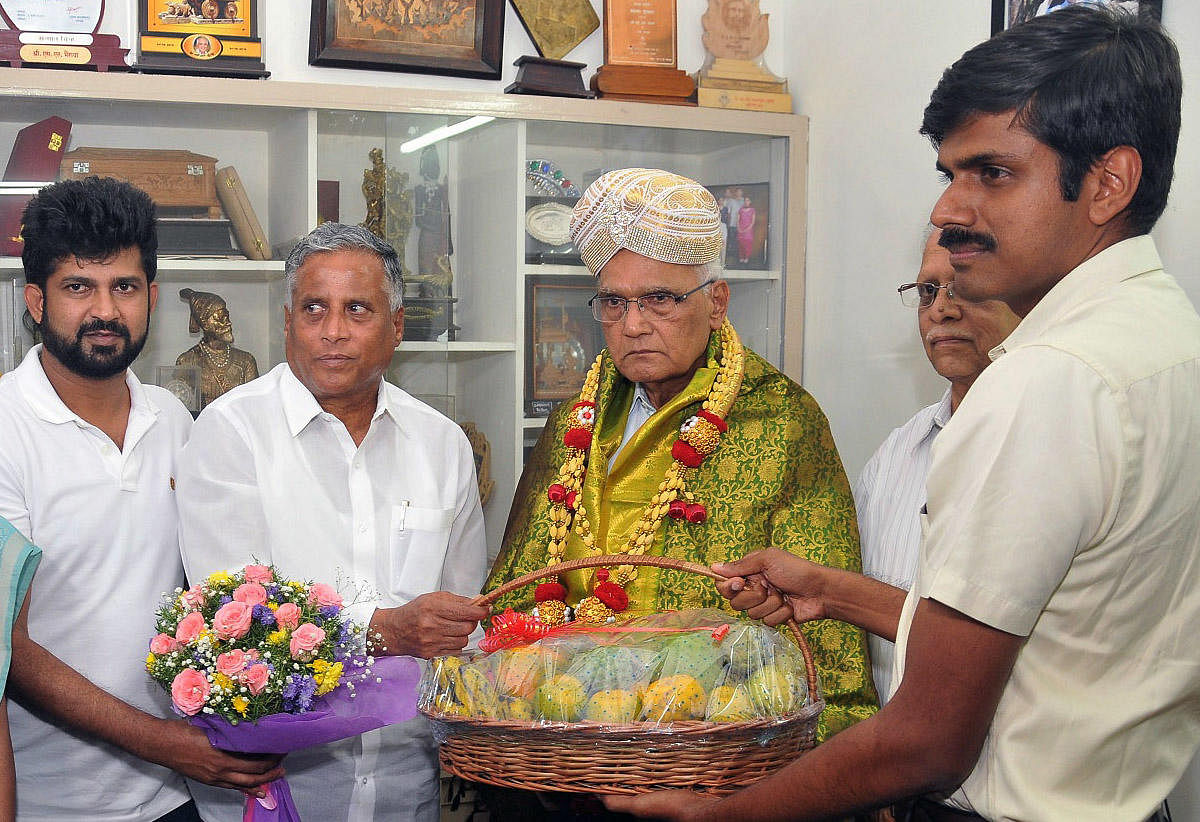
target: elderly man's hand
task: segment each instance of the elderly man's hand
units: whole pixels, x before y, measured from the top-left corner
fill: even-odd
[[[285,776],[281,765],[282,755],[234,754],[213,747],[203,731],[184,720],[161,720],[152,740],[145,740],[152,745],[145,752],[145,758],[163,765],[194,780],[217,787],[241,790],[248,795],[261,797],[267,795],[263,785]]]
[[[772,626],[779,625],[790,617],[802,622],[828,617],[825,595],[829,575],[836,570],[797,557],[775,547],[753,552],[737,561],[713,565],[713,570],[729,579],[717,586],[733,607]]]
[[[486,606],[473,605],[471,599],[443,591],[423,594],[402,607],[376,609],[372,617],[368,632],[373,652],[377,654],[396,655],[407,655],[424,658],[456,654],[464,648],[470,635],[478,623],[489,615],[490,611]]]
[[[619,795],[608,795],[600,797],[609,811],[626,813],[643,818],[669,820],[676,822],[683,822],[698,818],[705,807],[716,800],[688,790],[671,790],[639,794],[635,796]]]

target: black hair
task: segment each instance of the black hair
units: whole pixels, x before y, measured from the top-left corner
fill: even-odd
[[[65,180],[43,187],[27,204],[22,216],[24,245],[22,257],[26,283],[44,288],[49,277],[63,260],[75,258],[91,262],[108,260],[125,249],[138,248],[147,282],[153,282],[156,274],[158,246],[155,205],[146,193],[128,183],[113,179],[92,176],[81,180]]]
[[[970,49],[944,73],[925,111],[920,131],[938,147],[950,132],[976,115],[1016,111],[1015,123],[1053,150],[1059,159],[1060,188],[1065,201],[1077,201],[1084,176],[1111,148],[1127,145],[1137,149],[1142,159],[1142,179],[1124,215],[1131,236],[1149,232],[1165,208],[1172,180],[1181,116],[1182,82],[1178,50],[1154,20],[1141,20],[1119,9],[1074,6],[1019,24]]]

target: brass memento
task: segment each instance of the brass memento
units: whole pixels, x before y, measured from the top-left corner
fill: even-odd
[[[599,20],[589,0],[511,0],[519,18],[533,42],[540,56],[556,60],[564,57],[599,27]]]
[[[362,190],[366,203],[366,217],[360,225],[393,246],[400,260],[403,275],[407,278],[410,273],[404,263],[407,239],[413,225],[413,191],[407,187],[409,175],[385,164],[383,150],[377,147],[368,151],[372,166],[363,172]]]
[[[702,41],[708,53],[705,65],[697,75],[699,104],[704,106],[755,110],[791,112],[791,98],[787,91],[787,81],[768,70],[762,57],[769,40],[768,15],[760,12],[758,0],[709,0],[708,8],[701,20],[704,31]]]
[[[256,378],[259,374],[256,359],[249,352],[233,347],[234,335],[226,301],[217,294],[184,288],[179,291],[180,299],[190,304],[189,333],[202,333],[201,341],[177,357],[176,366],[190,366],[200,368],[200,408],[231,389]]]

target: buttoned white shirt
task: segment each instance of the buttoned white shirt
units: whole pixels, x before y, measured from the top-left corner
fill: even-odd
[[[859,529],[864,574],[905,590],[910,589],[917,570],[921,538],[920,513],[926,499],[926,483],[934,440],[951,418],[951,396],[948,388],[939,401],[920,410],[904,425],[893,430],[865,465],[854,487],[854,495]],[[889,698],[895,644],[874,634],[867,634],[873,678],[882,704]]]
[[[918,576],[902,611],[897,640],[896,678],[902,677],[908,635],[919,598],[931,598],[998,629],[1024,638],[976,767],[951,800],[992,820],[1146,820],[1176,784],[1200,741],[1200,491],[1200,319],[1177,283],[1162,271],[1153,240],[1145,235],[1118,243],[1086,261],[1056,285],[997,350],[934,445],[928,483],[925,536]]]
[[[388,382],[381,382],[375,413],[365,436],[357,448],[342,422],[323,408],[284,363],[263,376],[220,397],[204,410],[182,455],[178,479],[183,557],[190,581],[198,581],[213,571],[239,568],[252,560],[273,564],[286,576],[336,584],[348,604],[348,614],[365,625],[375,609],[403,605],[425,593],[444,589],[467,597],[480,591],[486,568],[485,536],[471,447],[459,426]],[[284,762],[300,816],[317,820],[436,820],[438,813],[435,749],[425,720],[420,718],[338,743],[290,754]],[[241,820],[240,803],[201,785],[192,790],[206,820]]]
[[[138,708],[158,716],[171,716],[169,697],[144,671],[149,639],[155,634],[154,613],[162,594],[175,588],[184,580],[176,539],[177,521],[173,485],[177,457],[193,420],[179,401],[163,388],[142,385],[130,371],[125,374],[131,405],[122,449],[105,434],[70,410],[59,397],[42,368],[38,344],[15,370],[0,378],[0,514],[44,551],[33,585],[28,618],[29,637],[99,687]],[[188,801],[182,778],[172,772],[37,717],[10,700],[9,714],[18,778],[18,816],[22,821],[99,820],[106,822],[149,822]]]
[[[621,442],[610,458],[608,464],[610,470],[615,461],[617,456],[628,442],[640,428],[644,424],[657,412],[657,408],[651,403],[643,384],[636,382],[630,410],[628,414]]]

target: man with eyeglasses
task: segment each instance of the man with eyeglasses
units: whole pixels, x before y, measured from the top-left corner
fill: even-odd
[[[861,564],[852,496],[824,414],[809,394],[752,351],[744,349],[726,316],[731,290],[721,276],[725,234],[715,198],[697,182],[665,171],[633,168],[608,172],[591,185],[577,204],[571,224],[573,242],[599,283],[590,307],[608,343],[577,398],[565,401],[550,418],[525,468],[510,515],[502,549],[487,584],[488,591],[524,573],[562,561],[600,553],[661,555],[708,564],[733,558],[757,547],[776,546],[825,565],[857,570]],[[831,621],[811,624],[809,632],[827,704],[818,733],[822,739],[874,713],[876,698],[870,681],[864,634],[846,624]],[[640,567],[635,574],[612,574],[630,601],[622,615],[679,609],[728,606],[713,585],[700,577]],[[562,574],[566,604],[577,609],[576,618],[603,617],[620,605],[594,596],[595,573],[590,571]],[[533,609],[536,592],[526,588],[501,599],[493,608]],[[584,462],[576,473],[569,461],[582,453]],[[538,616],[546,616],[551,607],[541,601]]]
[[[938,244],[942,232],[936,228],[927,237],[917,281],[900,286],[898,291],[905,306],[916,310],[919,332],[925,353],[936,372],[950,383],[939,401],[918,411],[907,423],[893,430],[867,463],[854,487],[865,575],[908,591],[916,574],[921,536],[919,515],[925,503],[925,485],[935,440],[979,375],[990,363],[989,352],[1003,341],[1021,320],[1000,300],[968,301],[954,294],[954,272],[948,251]],[[874,634],[868,634],[873,676],[881,702],[886,702],[890,692],[895,643]]]

